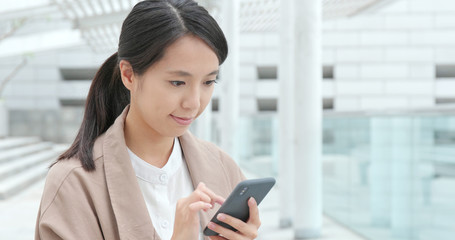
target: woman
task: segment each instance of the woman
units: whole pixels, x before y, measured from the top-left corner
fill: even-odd
[[[189,240],[202,238],[201,230],[208,224],[209,228],[221,234],[210,239],[255,239],[260,223],[257,205],[253,198],[249,200],[250,218],[246,223],[223,214],[216,216],[222,221],[234,227],[239,231],[234,232],[208,221],[215,211],[215,204],[221,204],[238,182],[245,178],[233,160],[214,145],[196,138],[187,131],[188,127],[204,110],[211,98],[219,69],[227,54],[227,44],[221,29],[207,11],[192,0],[149,0],[138,3],[124,21],[119,41],[118,53],[111,56],[100,68],[93,81],[88,95],[83,122],[74,143],[51,168],[48,174],[37,221],[35,239],[155,239]]]

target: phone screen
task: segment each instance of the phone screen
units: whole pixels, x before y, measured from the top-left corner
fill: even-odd
[[[219,225],[232,230],[236,232],[236,229],[216,219],[216,216],[220,213],[224,213],[239,219],[245,222],[249,219],[249,213],[248,200],[252,197],[255,199],[258,205],[264,198],[268,193],[276,182],[274,178],[261,178],[259,179],[255,179],[245,180],[239,183],[226,200],[217,212],[212,218],[211,221]],[[204,235],[209,236],[214,236],[219,234],[215,232],[206,227],[204,230]]]

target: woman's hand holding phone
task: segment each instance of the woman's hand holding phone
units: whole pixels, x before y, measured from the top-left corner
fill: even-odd
[[[215,203],[222,205],[225,200],[223,197],[216,195],[213,191],[206,187],[205,183],[199,183],[198,186],[192,194],[185,198],[180,199],[177,203],[175,215],[174,230],[171,240],[179,240],[198,239],[199,235],[199,228],[200,224],[198,212],[201,210],[206,211],[209,209],[213,208]]]
[[[254,198],[252,197],[248,200],[249,212],[249,218],[247,222],[243,222],[242,220],[235,218],[226,214],[221,213],[216,216],[218,220],[227,224],[238,230],[234,231],[223,227],[213,222],[208,223],[208,228],[222,235],[220,236],[210,236],[209,238],[212,240],[227,240],[225,239],[234,240],[251,240],[256,238],[258,234],[258,230],[261,224],[259,216],[259,212],[257,204]]]
[[[216,194],[201,182],[196,189],[189,197],[180,199],[177,204],[175,217],[174,232],[172,240],[179,240],[198,239],[199,233],[199,217],[198,212],[202,210],[206,211],[214,206],[215,203],[222,205],[221,207],[204,230],[204,234],[212,240],[248,240],[255,239],[258,234],[258,230],[261,224],[259,216],[258,204],[263,200],[275,183],[275,178],[264,178],[258,179],[245,180],[239,183],[226,200]]]
[[[204,230],[204,235],[208,236],[213,240],[229,239],[233,240],[237,240],[253,239],[257,237],[259,228],[261,224],[259,217],[258,205],[264,198],[274,185],[276,181],[275,178],[262,178],[245,180],[237,184],[237,185],[211,220],[211,221]]]

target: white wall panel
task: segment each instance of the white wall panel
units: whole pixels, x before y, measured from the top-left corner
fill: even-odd
[[[248,97],[255,96],[256,88],[256,83],[255,79],[250,80],[252,81],[248,81],[240,80],[239,89],[239,93],[242,98],[244,97]]]
[[[385,61],[388,62],[433,62],[434,60],[434,51],[432,48],[428,47],[424,48],[420,47],[393,47],[385,49]]]
[[[14,96],[15,97],[10,97],[7,99],[6,100],[6,104],[9,110],[25,110],[36,109],[36,102],[35,98],[30,97],[26,97]]]
[[[441,28],[445,28],[454,29],[455,27],[455,15],[452,13],[442,13],[434,15],[434,27],[438,29]]]
[[[451,64],[455,63],[455,47],[448,47],[444,48],[440,47],[437,47],[435,51],[435,63],[451,63]]]
[[[334,77],[336,80],[349,79],[355,79],[359,77],[360,75],[360,66],[357,64],[336,64],[334,67]]]
[[[399,109],[403,109],[408,107],[409,105],[408,99],[405,97],[386,96],[378,97],[374,97],[368,96],[370,97],[362,97],[361,99],[360,108],[363,110],[380,110]]]
[[[335,95],[335,85],[334,81],[328,80],[324,80],[322,83],[322,96],[325,98],[333,98]]]
[[[337,20],[333,19],[329,19],[322,22],[322,30],[336,30],[337,26],[336,27],[337,23]]]
[[[385,93],[389,95],[421,95],[430,96],[433,94],[434,90],[434,83],[432,80],[431,82],[425,81],[389,81],[385,82]]]
[[[385,17],[385,23],[386,29],[398,30],[402,30],[406,31],[413,30],[428,29],[432,28],[434,24],[433,19],[434,19],[432,14],[411,14],[409,15],[389,15]]]
[[[409,104],[411,108],[427,108],[435,106],[435,104],[434,97],[432,96],[428,97],[411,97],[409,100]]]
[[[409,66],[406,64],[361,64],[360,69],[360,77],[363,79],[375,79],[396,78],[407,78],[409,75]]]
[[[256,80],[257,78],[257,68],[255,65],[249,64],[241,64],[240,67],[239,72],[239,76],[242,83],[244,80],[245,79],[252,80]]]
[[[34,68],[29,66],[30,65],[26,65],[23,67],[18,71],[16,73],[11,79],[8,83],[8,84],[20,82],[22,83],[26,83],[33,82],[33,81],[35,74],[35,70]],[[11,74],[17,66],[17,65],[13,66],[10,65],[6,66],[0,66],[0,81],[3,81],[7,77],[11,75]]]
[[[440,45],[449,46],[455,47],[455,30],[443,30],[437,31],[431,30],[433,31],[415,31],[410,33],[410,45],[419,46],[436,46]]]
[[[383,94],[384,90],[384,85],[382,81],[341,81],[336,83],[336,92],[337,96],[354,95],[358,96],[363,95],[361,96],[376,95]]]
[[[407,0],[409,5],[409,8],[411,12],[433,12],[437,13],[444,12],[454,12],[455,10],[455,1],[439,0]]]
[[[280,43],[280,37],[278,33],[264,33],[262,37],[262,46],[265,48],[270,48],[268,47],[276,48]]]
[[[352,111],[359,110],[360,108],[360,101],[357,97],[353,97],[339,96],[341,97],[337,97],[334,101],[334,109],[337,111]]]
[[[323,64],[334,64],[335,60],[335,55],[336,50],[332,48],[326,48],[322,50],[322,60]]]
[[[58,100],[55,98],[37,98],[36,101],[36,109],[41,110],[51,109],[55,109],[59,108],[60,104]]]
[[[379,10],[378,13],[383,14],[403,14],[408,13],[409,10],[408,1],[404,0],[400,0],[396,1],[391,1]]]
[[[261,34],[255,33],[243,33],[239,35],[239,47],[242,52],[242,48],[249,48],[247,49],[257,48],[262,46],[262,38]]]
[[[431,63],[413,63],[409,64],[409,79],[412,80],[433,80],[435,77],[435,65]]]
[[[407,45],[409,41],[409,35],[407,32],[399,31],[365,31],[360,34],[360,44],[364,46],[394,46]]]
[[[245,49],[241,49],[239,52],[239,59],[242,65],[243,64],[254,64],[256,57],[256,51],[254,50]]]
[[[435,86],[435,96],[438,97],[451,97],[451,98],[455,97],[455,79],[449,79],[445,80],[440,80],[436,81]]]
[[[379,30],[384,28],[385,24],[385,20],[384,16],[380,15],[372,15],[364,16],[360,15],[355,17],[349,18],[343,18],[336,21],[336,29],[339,30]]]
[[[58,85],[58,97],[61,99],[85,99],[88,93],[90,87],[91,81],[61,81]]]
[[[56,82],[60,80],[61,79],[61,75],[59,70],[55,67],[42,67],[35,70],[36,73],[35,78],[35,80],[38,82]]]
[[[241,114],[253,114],[257,112],[257,107],[256,98],[251,96],[249,97],[243,97],[240,99],[240,103],[239,110]]]
[[[343,32],[335,31],[331,32],[327,31],[323,31],[322,37],[323,47],[331,47],[352,46],[358,46],[360,42],[360,37],[359,33],[355,32]]]
[[[57,57],[58,55],[56,51],[47,51],[45,52],[41,52],[37,54],[32,55],[30,58],[30,64],[32,64],[35,66],[45,66],[50,67],[48,66],[56,67],[58,64],[58,59]]]
[[[272,65],[276,66],[278,65],[280,56],[279,55],[279,51],[277,47],[275,46],[274,48],[270,48],[258,50],[256,53],[256,59],[255,61],[257,65]]]
[[[256,91],[256,97],[259,98],[274,98],[278,96],[279,87],[278,85],[278,81],[275,81],[271,80],[269,81],[258,81],[256,85],[257,86]]]
[[[381,48],[341,48],[336,50],[336,61],[339,62],[378,62],[383,61],[384,57],[384,50]]]

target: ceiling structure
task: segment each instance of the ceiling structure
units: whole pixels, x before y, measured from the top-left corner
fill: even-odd
[[[84,44],[88,44],[94,52],[114,52],[117,46],[122,22],[130,10],[139,0],[17,0],[13,1],[7,0],[0,0],[1,7],[0,14],[0,57],[23,54],[27,52],[33,52]],[[272,32],[278,30],[279,16],[279,7],[282,0],[240,0],[240,32]],[[371,8],[394,0],[321,0],[324,20],[354,16]],[[215,18],[220,19],[222,0],[198,0],[199,3],[207,8]]]

